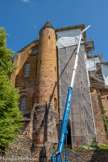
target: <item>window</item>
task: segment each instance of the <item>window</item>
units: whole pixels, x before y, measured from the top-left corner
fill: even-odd
[[[24,77],[28,77],[29,76],[30,68],[30,64],[28,62],[25,66]]]
[[[36,55],[38,53],[38,49],[33,49],[32,51],[32,55]]]
[[[106,99],[108,103],[108,95],[106,98]]]
[[[23,114],[25,112],[26,102],[26,98],[24,96],[21,100],[20,106],[20,110]]]

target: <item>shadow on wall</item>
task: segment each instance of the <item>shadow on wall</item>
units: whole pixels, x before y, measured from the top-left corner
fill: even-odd
[[[75,150],[68,149],[68,154],[67,152],[68,158],[66,158],[70,161],[75,162],[108,162],[108,150],[104,150],[106,149],[102,150],[97,150],[99,149],[93,150],[79,150],[73,151]],[[65,152],[63,155],[63,161],[65,158]]]
[[[100,150],[96,149],[93,154],[89,162],[108,162],[108,149],[102,149]]]
[[[44,147],[43,146],[39,154],[39,162],[46,162],[47,161],[46,152],[46,148]]]

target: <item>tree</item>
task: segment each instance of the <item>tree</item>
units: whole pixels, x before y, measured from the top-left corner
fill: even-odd
[[[18,90],[12,85],[10,80],[9,79],[9,78],[15,69],[14,65],[11,63],[10,59],[12,58],[13,52],[12,50],[6,48],[6,39],[7,35],[5,32],[4,28],[0,28],[0,152],[2,152],[4,151],[6,147],[8,147],[11,142],[18,136],[18,132],[20,131],[22,115],[20,111],[19,112],[18,103],[19,95]]]

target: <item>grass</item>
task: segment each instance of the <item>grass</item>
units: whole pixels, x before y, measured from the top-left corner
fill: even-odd
[[[82,146],[78,148],[76,147],[72,148],[72,150],[108,150],[108,146],[102,146],[96,145],[93,145],[89,146]]]
[[[108,146],[98,146],[98,149],[108,149]]]

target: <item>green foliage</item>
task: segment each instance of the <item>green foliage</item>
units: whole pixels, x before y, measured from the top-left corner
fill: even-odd
[[[76,147],[72,148],[72,150],[95,150],[93,149],[99,150],[103,150],[107,149],[108,151],[108,146],[102,146],[95,144],[90,145],[92,146],[83,146],[78,148]]]
[[[4,72],[6,75],[10,76],[14,70],[15,68],[12,63],[11,64],[10,58],[12,58],[13,52],[12,50],[6,48],[6,38],[7,34],[5,34],[5,30],[2,28],[0,28],[0,71]]]
[[[108,146],[98,146],[97,149],[103,150],[101,149],[106,150],[104,149],[108,150]]]
[[[8,147],[11,142],[17,137],[19,131],[20,131],[22,115],[19,110],[18,106],[18,102],[19,96],[18,89],[14,88],[11,83],[9,79],[10,74],[11,75],[15,68],[11,62],[10,59],[12,58],[13,52],[9,49],[6,48],[6,37],[5,30],[2,28],[0,28],[0,151],[2,151],[7,147]]]

